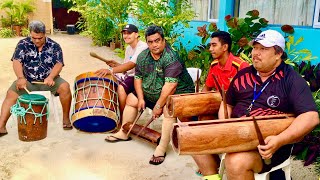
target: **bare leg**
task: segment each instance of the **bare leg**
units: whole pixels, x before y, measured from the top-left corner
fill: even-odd
[[[228,179],[237,180],[237,179],[242,180],[244,179],[249,180],[253,180],[254,178],[254,174],[255,172],[259,172],[261,171],[263,166],[261,157],[257,151],[251,151],[247,152],[243,152],[226,154],[225,163],[227,173],[227,177]]]
[[[120,115],[120,122],[122,122],[123,113],[126,103],[127,95],[123,86],[121,85],[119,85],[117,91],[119,99],[119,103]]]
[[[6,97],[2,105],[0,119],[0,133],[5,133],[7,132],[6,128],[6,124],[11,114],[10,115],[10,110],[11,106],[13,106],[16,102],[16,101],[19,96],[18,94],[11,90],[8,90],[7,93]]]
[[[165,154],[170,141],[170,134],[174,125],[172,124],[176,122],[176,118],[171,118],[168,114],[166,106],[165,106],[163,111],[164,117],[162,124],[161,133],[161,138],[159,144],[156,148],[154,153],[149,163],[152,164],[156,165],[160,164],[164,161],[165,157]]]
[[[206,155],[192,155],[193,158],[197,165],[198,165],[199,169],[204,176],[209,175],[218,174],[219,160],[219,159],[218,155],[214,155],[208,154]]]
[[[59,97],[61,102],[63,114],[63,123],[64,127],[71,127],[71,123],[69,118],[69,114],[70,110],[71,102],[72,97],[69,84],[66,82],[60,85],[57,91],[58,94],[59,92]]]
[[[138,110],[137,111],[138,100],[136,96],[131,93],[127,96],[126,105],[123,112],[123,125],[127,123],[128,122],[133,122],[136,116],[137,116]],[[123,132],[123,128],[121,126],[121,129],[116,133],[106,137],[106,140],[113,141],[117,139],[115,138],[122,139],[128,139],[127,134]]]

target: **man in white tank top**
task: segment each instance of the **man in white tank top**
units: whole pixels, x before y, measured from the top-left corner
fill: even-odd
[[[121,64],[113,60],[106,62],[109,68],[105,69],[101,69],[95,72],[99,77],[102,77],[110,74],[114,74],[119,73],[117,76],[119,80],[119,85],[117,89],[118,96],[119,98],[120,116],[122,120],[122,114],[126,103],[126,99],[128,94],[134,91],[134,77],[136,62],[138,55],[144,50],[148,48],[147,44],[139,39],[138,29],[135,25],[131,24],[127,24],[122,31],[121,30],[125,43],[129,45],[126,49],[124,62],[125,63]]]

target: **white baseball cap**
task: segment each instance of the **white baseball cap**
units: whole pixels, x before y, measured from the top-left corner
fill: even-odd
[[[266,47],[272,47],[276,45],[282,48],[283,52],[285,49],[285,40],[283,36],[277,31],[273,30],[267,30],[262,32],[251,42],[251,46],[254,42],[257,42]]]

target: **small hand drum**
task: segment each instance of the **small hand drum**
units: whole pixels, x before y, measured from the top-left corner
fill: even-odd
[[[18,125],[18,129],[19,139],[22,141],[34,141],[43,139],[47,137],[47,128],[48,110],[47,106],[49,101],[42,95],[36,94],[24,94],[19,96],[15,105],[11,107],[11,113],[17,116]]]
[[[114,77],[110,75],[106,77],[102,78],[98,77],[92,72],[89,72],[78,75],[76,78],[74,87],[75,91],[73,97],[74,101],[73,113],[71,118],[73,123],[73,126],[79,130],[87,132],[108,132],[112,131],[116,129],[119,123],[120,112],[119,109],[118,95],[116,91],[118,85],[117,81]]]

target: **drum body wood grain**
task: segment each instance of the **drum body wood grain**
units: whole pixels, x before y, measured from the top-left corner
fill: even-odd
[[[248,117],[243,118],[226,119],[218,120],[213,120],[194,122],[175,123],[172,134],[172,145],[174,150],[179,154],[215,154],[236,152],[247,151],[256,149],[258,144],[259,144],[252,118]],[[264,138],[271,135],[276,135],[280,133],[290,126],[290,125],[295,118],[284,115],[275,115],[271,116],[256,116],[257,122]]]
[[[167,104],[168,112],[171,117],[188,117],[204,115],[210,115],[217,114],[222,100],[220,93],[216,92],[201,92],[199,93],[188,93],[184,94],[170,95],[167,100]]]

